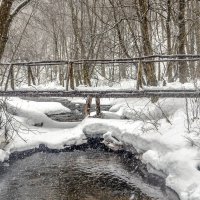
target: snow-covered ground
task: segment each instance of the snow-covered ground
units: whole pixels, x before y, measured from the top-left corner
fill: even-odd
[[[24,100],[17,98],[11,98],[6,102],[8,111],[11,115],[12,124],[18,132],[15,132],[10,143],[0,150],[0,161],[7,160],[11,152],[25,150],[39,146],[40,144],[44,144],[50,148],[59,149],[72,145],[78,145],[86,142],[88,137],[95,137],[100,136],[104,138],[104,143],[114,149],[126,149],[130,151],[137,151],[141,156],[143,162],[147,164],[150,170],[160,174],[166,178],[166,184],[177,192],[182,200],[200,200],[200,122],[199,117],[200,107],[199,100],[181,99],[160,99],[157,103],[153,104],[149,99],[122,99],[102,100],[107,104],[112,104],[110,111],[103,113],[103,119],[87,118],[80,123],[64,122],[56,122],[48,118],[45,114],[62,113],[71,111],[59,103],[51,102],[36,102]],[[81,103],[83,100],[77,98],[73,101],[77,103]],[[187,84],[186,88],[189,88]]]

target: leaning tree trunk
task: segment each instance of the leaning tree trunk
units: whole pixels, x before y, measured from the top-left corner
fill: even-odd
[[[8,34],[10,26],[15,16],[32,0],[25,0],[20,3],[19,4],[19,5],[15,7],[12,13],[11,12],[12,5],[14,4],[15,0],[1,0],[0,5],[0,60],[1,60],[5,49],[8,38]]]

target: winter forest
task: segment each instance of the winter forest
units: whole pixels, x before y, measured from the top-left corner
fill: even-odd
[[[0,0],[0,200],[200,200],[200,0],[35,0]]]
[[[1,62],[12,62],[54,60],[109,59],[142,57],[152,55],[199,54],[200,50],[199,17],[199,0],[193,0],[189,1],[185,0],[176,1],[170,0],[158,1],[110,0],[96,0],[74,1],[70,0],[46,1],[18,1],[2,1],[0,16],[1,22],[0,33],[1,37],[0,48],[0,54]],[[188,62],[173,62],[161,63],[155,68],[156,63],[151,63],[149,67],[145,68],[142,74],[143,78],[143,84],[150,85],[156,85],[160,81],[172,82],[178,80],[183,83],[198,77],[198,62],[193,62],[189,63]],[[117,80],[125,78],[134,78],[134,72],[136,68],[129,64],[122,64],[113,70],[111,64],[106,70],[104,65],[100,66],[97,73],[86,62],[82,66],[78,66],[75,74],[77,86],[81,84],[89,84],[91,77],[99,74],[109,80]],[[45,69],[45,80],[58,79],[62,85],[66,74],[64,67],[52,68]],[[40,83],[40,69],[33,67],[32,72],[35,79]],[[6,76],[8,69],[2,66],[1,73]],[[19,69],[16,69],[17,76],[20,76]],[[126,68],[131,67],[131,72]],[[1,80],[1,86],[5,81]],[[86,74],[84,79],[84,71]]]

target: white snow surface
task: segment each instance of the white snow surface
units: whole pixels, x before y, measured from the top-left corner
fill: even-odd
[[[27,111],[34,111],[36,110],[38,112],[48,114],[54,114],[67,113],[72,111],[68,108],[67,108],[60,103],[54,102],[41,102],[29,101],[23,100],[19,98],[9,98],[7,102],[8,107],[13,109],[14,110],[23,109]]]
[[[75,90],[80,91],[107,91],[112,90],[110,91],[117,90],[134,90],[136,89],[137,81],[132,79],[127,80],[127,79],[122,80],[119,82],[112,82],[104,81],[106,80],[102,77],[103,78],[97,85],[96,81],[92,79],[92,86],[90,87],[83,85],[79,85],[79,86],[75,88]],[[65,87],[61,86],[58,82],[54,81],[55,82],[48,82],[44,84],[44,83],[38,85],[34,85],[28,86],[27,84],[23,83],[18,86],[16,86],[15,90],[26,91],[56,91],[54,90],[61,91],[65,91],[66,89]],[[161,80],[159,83],[158,81],[158,86],[153,86],[149,87],[146,86],[142,89],[164,89],[162,90],[169,89],[183,89],[181,90],[188,89],[195,89],[200,90],[200,81],[193,81],[182,84],[179,82],[166,83],[166,86],[163,86],[163,82]],[[0,86],[0,90],[4,90],[4,88]],[[8,87],[8,90],[12,91],[12,89]]]
[[[75,97],[71,98],[67,98],[68,100],[75,104],[85,104],[86,100],[86,98],[80,97]],[[101,98],[100,101],[101,101],[101,105],[112,105],[114,103],[114,99],[112,98]],[[93,105],[96,104],[95,97],[94,99],[93,97],[92,102]]]
[[[7,102],[8,112],[12,113],[14,126],[18,131],[13,137],[13,139],[7,146],[0,150],[0,162],[8,159],[10,153],[17,151],[21,151],[37,147],[41,144],[45,144],[48,148],[61,149],[66,146],[82,144],[86,142],[87,137],[93,137],[100,136],[104,138],[104,143],[111,148],[116,149],[124,148],[130,151],[136,151],[142,155],[142,161],[147,164],[150,168],[162,173],[166,179],[166,184],[177,192],[182,200],[200,200],[200,172],[197,167],[200,166],[200,152],[198,144],[200,143],[200,124],[198,119],[192,118],[192,107],[194,110],[194,102],[189,102],[189,114],[187,115],[185,106],[186,104],[186,99],[161,99],[155,104],[151,103],[148,99],[122,99],[112,100],[113,105],[109,112],[104,112],[105,119],[87,118],[80,123],[62,122],[56,122],[48,118],[44,113],[56,113],[69,112],[70,110],[64,107],[60,103],[40,102],[36,102],[24,100],[17,98],[10,98]],[[188,115],[190,119],[190,132],[188,132],[187,120]],[[42,123],[42,127],[34,126]]]

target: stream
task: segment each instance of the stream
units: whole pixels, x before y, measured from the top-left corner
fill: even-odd
[[[38,149],[31,150],[26,152],[14,153],[8,162],[0,164],[0,199],[3,200],[157,200],[177,200],[179,199],[175,192],[165,186],[165,182],[163,178],[147,172],[146,166],[134,155],[128,152],[121,151],[117,153],[109,150],[99,141],[92,140],[86,145],[74,147],[70,149],[66,149],[61,151],[53,151],[42,146]],[[53,101],[60,102],[65,106],[71,109],[73,113],[64,113],[60,115],[54,115],[48,116],[58,121],[79,121],[83,119],[82,110],[84,105],[71,103],[65,99],[45,99],[43,98],[36,101]],[[110,106],[103,106],[102,110],[108,110]]]

